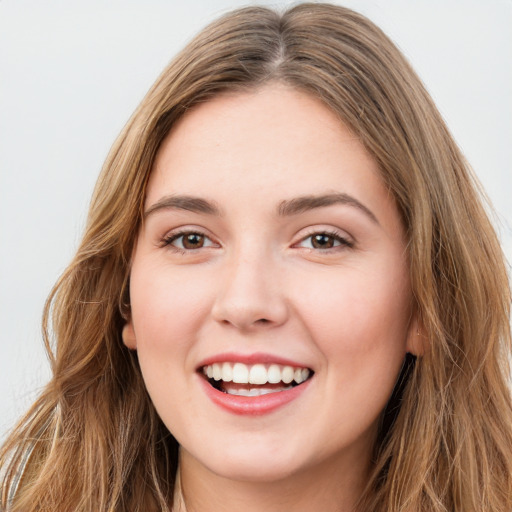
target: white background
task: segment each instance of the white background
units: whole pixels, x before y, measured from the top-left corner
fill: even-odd
[[[218,15],[246,3],[232,0],[179,0],[0,0],[0,440],[33,399],[49,375],[39,328],[44,299],[70,259],[78,243],[94,181],[112,142],[155,78],[173,56],[199,29]],[[512,260],[512,105],[512,0],[358,0],[337,2],[363,12],[384,29],[401,48],[425,82],[452,131],[493,201],[506,255]],[[257,2],[281,8],[290,2]]]

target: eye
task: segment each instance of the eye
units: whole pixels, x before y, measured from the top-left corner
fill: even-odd
[[[212,240],[202,233],[198,232],[182,232],[178,233],[174,233],[164,239],[164,245],[168,246],[172,246],[177,249],[184,250],[195,250],[207,247],[211,247],[217,245],[212,242]]]
[[[337,233],[333,232],[318,232],[310,235],[303,239],[296,245],[299,247],[323,250],[333,249],[337,247],[352,247],[353,243]]]

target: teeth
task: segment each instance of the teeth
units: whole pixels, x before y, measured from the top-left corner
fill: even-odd
[[[249,369],[245,364],[239,363],[235,363],[233,367],[233,382],[238,383],[245,384],[249,382]]]
[[[262,364],[248,365],[241,363],[233,363],[226,362],[222,363],[216,363],[203,367],[203,372],[208,378],[216,381],[231,382],[239,384],[252,384],[257,385],[285,383],[283,384],[290,384],[293,382],[300,384],[309,378],[310,372],[309,368],[295,368],[291,366],[287,366],[275,364],[267,365]],[[250,392],[262,391],[269,392],[269,391],[256,388],[252,388]],[[235,394],[242,394],[250,391],[246,389]]]
[[[278,365],[274,364],[271,364],[268,370],[268,382],[274,384],[278,384],[281,380],[281,369]]]
[[[231,364],[229,363],[223,363],[222,368],[222,380],[225,382],[231,382],[233,379],[233,368]]]
[[[227,394],[239,396],[259,396],[274,393],[291,389],[292,386],[284,386],[278,389],[276,388],[272,389],[266,388],[252,388],[248,389],[244,388],[236,389],[232,389],[228,388],[226,391]]]
[[[267,383],[268,379],[267,371],[264,365],[260,364],[256,364],[250,368],[249,375],[249,384],[257,384],[261,385]]]
[[[294,379],[294,370],[293,368],[289,366],[285,366],[282,371],[282,381],[287,384],[291,383]]]
[[[220,364],[215,363],[214,365],[213,363],[213,378],[216,382],[217,381],[221,380],[222,376],[222,369]]]

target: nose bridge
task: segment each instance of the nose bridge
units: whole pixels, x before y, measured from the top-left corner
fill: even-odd
[[[284,322],[287,316],[287,306],[281,281],[277,257],[269,247],[262,244],[248,242],[233,249],[232,255],[227,256],[220,286],[213,309],[213,315],[215,319],[221,322],[232,325],[240,329],[252,329],[258,326],[278,325]]]

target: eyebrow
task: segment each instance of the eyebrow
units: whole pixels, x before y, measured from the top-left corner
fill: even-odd
[[[311,210],[318,208],[326,207],[337,204],[346,205],[354,207],[361,211],[375,223],[379,224],[378,220],[374,213],[367,207],[355,198],[345,193],[328,194],[315,196],[313,195],[303,196],[280,202],[278,208],[278,214],[283,217],[296,215]],[[171,209],[184,210],[208,215],[221,216],[222,212],[215,202],[200,197],[184,195],[170,195],[161,198],[144,212],[144,219],[157,211]]]
[[[144,218],[160,210],[172,209],[183,210],[210,215],[220,216],[221,214],[220,208],[212,201],[193,196],[181,195],[172,195],[170,196],[164,196],[148,208],[144,213]]]
[[[338,204],[351,206],[356,208],[362,212],[371,219],[374,223],[379,224],[378,220],[374,213],[367,207],[355,198],[345,193],[335,193],[316,196],[312,195],[299,197],[289,200],[285,200],[280,203],[278,210],[280,216],[291,216],[302,213],[309,210]]]

